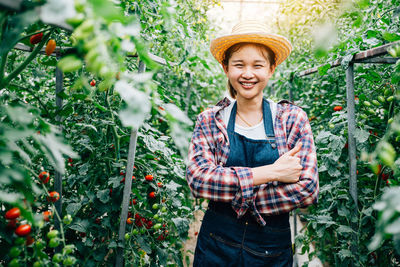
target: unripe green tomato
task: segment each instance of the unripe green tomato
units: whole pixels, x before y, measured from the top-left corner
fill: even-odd
[[[388,103],[389,102],[393,101],[394,97],[393,96],[389,96],[387,99]]]
[[[161,223],[158,223],[156,224],[152,227],[156,230],[160,229],[162,227]]]
[[[19,238],[16,238],[14,242],[16,246],[17,245],[23,245],[25,243],[26,239],[22,237],[17,237]]]
[[[43,265],[41,262],[37,261],[35,263],[34,261],[33,267],[42,267]]]
[[[360,114],[360,117],[363,119],[368,119],[368,116],[365,114]]]
[[[369,107],[371,106],[371,103],[369,101],[365,101],[363,102],[364,106]]]
[[[167,209],[164,205],[161,209],[161,212],[165,213],[166,211],[167,213]]]
[[[71,245],[66,245],[63,249],[63,253],[67,255],[68,254],[72,253],[74,250],[75,246],[70,244]]]
[[[52,239],[58,236],[59,232],[58,230],[52,230],[47,233],[47,237],[50,239]]]
[[[55,263],[60,263],[62,261],[63,257],[64,256],[60,253],[57,253],[53,255],[52,261]]]
[[[135,235],[139,234],[139,231],[136,229],[135,229],[131,232]]]
[[[50,248],[54,248],[58,246],[59,246],[60,242],[61,241],[57,238],[52,238],[51,240],[50,238],[49,244],[48,244]]]
[[[369,114],[374,115],[375,115],[375,110],[371,108],[370,107],[367,111]]]
[[[388,123],[391,124],[394,120],[393,116],[392,118],[389,118]]]
[[[70,256],[68,256],[68,257],[64,259],[63,264],[65,266],[71,266],[75,263],[76,259],[74,257]]]
[[[157,220],[159,217],[159,216],[160,215],[156,214],[152,217]]]
[[[152,209],[157,210],[159,207],[157,203],[155,203],[154,205],[153,203]]]
[[[11,260],[8,266],[11,267],[19,267],[20,266],[19,262],[17,258],[13,258],[15,259]]]
[[[143,228],[140,229],[140,234],[145,234],[146,230]]]
[[[15,246],[11,248],[9,252],[9,254],[11,258],[15,258],[19,256],[21,253],[21,249],[18,247]]]
[[[43,241],[39,240],[35,242],[35,245],[38,250],[40,250],[44,248],[45,247],[45,243]]]
[[[71,224],[72,220],[73,220],[71,215],[70,214],[66,214],[68,215],[65,215],[63,219],[63,223],[67,225]]]
[[[385,103],[385,98],[382,96],[378,96],[378,102],[379,100],[382,104]]]
[[[335,127],[335,125],[331,123],[328,124],[328,125],[330,129],[336,128]]]
[[[389,89],[385,89],[384,94],[384,96],[388,96],[393,92]]]
[[[130,235],[131,234],[127,233],[125,235],[125,239],[127,242],[130,238]]]
[[[393,165],[394,161],[394,157],[390,152],[386,151],[380,151],[378,156],[379,156],[380,159],[383,163],[384,164],[390,167],[391,166]]]
[[[380,106],[382,104],[380,102],[374,99],[373,101],[372,99],[372,103],[376,106]]]

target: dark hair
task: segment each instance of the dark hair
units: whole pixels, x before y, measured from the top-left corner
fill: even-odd
[[[229,61],[229,60],[234,52],[236,52],[246,45],[250,44],[255,46],[259,49],[262,54],[268,61],[270,65],[270,69],[276,65],[276,61],[275,54],[268,46],[261,44],[257,43],[245,42],[241,42],[243,43],[238,43],[230,47],[225,51],[222,63],[225,67],[228,67]],[[228,90],[231,97],[235,99],[237,94],[237,92],[236,91],[228,80],[227,83]],[[267,54],[265,56],[265,52],[266,50]]]

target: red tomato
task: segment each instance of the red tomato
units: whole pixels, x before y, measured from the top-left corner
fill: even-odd
[[[133,199],[130,201],[130,205],[136,205],[137,204],[137,200],[136,199]]]
[[[130,225],[133,224],[133,218],[127,218],[127,219],[126,223]]]
[[[48,172],[44,171],[39,174],[39,179],[45,184],[49,182],[50,176]]]
[[[15,231],[15,233],[19,236],[24,236],[28,235],[31,231],[31,226],[28,224],[22,224],[24,225],[20,225]]]
[[[43,33],[42,32],[31,36],[30,38],[30,42],[33,46],[34,45],[41,42],[41,41],[43,37]]]
[[[153,175],[146,175],[145,178],[146,181],[152,181],[153,179]]]
[[[60,198],[60,196],[58,192],[54,191],[53,191],[49,193],[48,201],[50,201],[54,203],[55,202],[59,200]]]
[[[163,185],[160,181],[159,183],[158,181],[157,186],[161,188],[162,186],[163,188]]]
[[[68,162],[71,163],[73,162],[73,159],[72,158],[68,158]]]
[[[5,217],[5,218],[9,220],[13,220],[19,217],[20,216],[20,212],[19,208],[15,207],[11,209],[6,212]]]
[[[26,241],[26,245],[29,246],[35,242],[35,240],[32,236],[28,235],[30,236],[27,236]]]
[[[92,81],[91,80],[90,84],[93,88],[96,84],[96,82],[93,78]]]
[[[340,111],[344,108],[341,106],[335,106],[334,109],[334,111]]]
[[[155,198],[155,192],[153,192],[155,191],[151,192],[147,195],[151,198]]]
[[[43,214],[43,217],[44,221],[48,222],[52,216],[52,212],[50,211],[45,211],[41,214]]]

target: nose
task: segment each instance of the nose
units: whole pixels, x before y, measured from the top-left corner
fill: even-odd
[[[254,77],[254,75],[251,68],[247,67],[248,68],[244,68],[241,76],[245,79],[250,79]]]

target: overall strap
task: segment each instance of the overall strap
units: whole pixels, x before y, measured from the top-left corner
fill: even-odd
[[[263,119],[265,132],[267,136],[274,136],[274,131],[272,115],[269,103],[266,99],[263,99]]]

